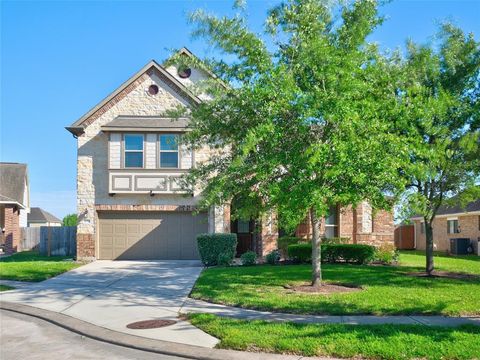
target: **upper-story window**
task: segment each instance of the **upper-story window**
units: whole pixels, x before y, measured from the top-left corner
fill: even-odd
[[[144,160],[144,136],[141,134],[124,134],[124,168],[143,168]]]
[[[161,134],[159,138],[160,149],[159,153],[159,162],[160,168],[179,168],[179,160],[178,139],[178,135],[174,134]]]

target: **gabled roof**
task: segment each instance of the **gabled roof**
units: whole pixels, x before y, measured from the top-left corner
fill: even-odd
[[[25,198],[25,187],[28,186],[28,178],[27,165],[19,163],[8,163],[4,162],[0,164],[0,203],[15,204],[23,208],[28,207],[28,198]]]
[[[32,207],[30,212],[27,217],[27,223],[48,223],[46,222],[55,223],[62,223],[62,221],[50,213],[38,207]]]
[[[140,77],[144,74],[150,71],[157,71],[159,75],[165,83],[189,102],[193,105],[201,103],[201,99],[194,94],[184,85],[164,68],[162,65],[158,64],[155,60],[152,60],[114,91],[93,108],[80,118],[68,127],[66,129],[77,136],[82,134],[86,125],[88,119],[101,109]]]
[[[188,118],[176,118],[153,116],[119,116],[114,119],[100,128],[104,131],[136,131],[140,130],[145,131],[164,131],[162,130],[171,131],[185,131],[188,124]]]
[[[475,213],[480,212],[480,199],[477,199],[471,202],[470,202],[464,206],[462,206],[459,204],[451,206],[442,205],[438,210],[436,216],[444,216],[462,214]],[[424,218],[420,215],[415,215],[410,219],[419,219]]]

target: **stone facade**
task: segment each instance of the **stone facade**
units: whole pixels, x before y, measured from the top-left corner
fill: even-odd
[[[434,250],[448,252],[450,249],[450,239],[455,238],[468,238],[474,241],[474,242],[480,240],[480,214],[465,214],[463,215],[459,215],[437,216],[433,223],[433,230]],[[426,245],[426,240],[425,233],[421,231],[422,224],[421,226],[422,221],[419,219],[414,219],[415,233],[415,237],[416,249],[424,250]],[[449,234],[447,230],[447,221],[451,219],[452,220],[457,219],[460,232],[458,233]]]

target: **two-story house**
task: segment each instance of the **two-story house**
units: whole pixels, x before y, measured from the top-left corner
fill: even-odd
[[[231,222],[229,205],[215,207],[206,212],[194,213],[201,195],[201,189],[194,189],[193,195],[185,193],[179,185],[179,177],[200,162],[207,160],[210,152],[209,148],[193,151],[177,141],[187,130],[188,118],[172,119],[162,116],[166,110],[180,106],[191,107],[203,101],[208,101],[207,97],[194,95],[190,86],[212,75],[207,72],[197,68],[179,69],[175,66],[165,67],[155,61],[151,61],[95,107],[67,128],[77,139],[78,150],[77,169],[77,199],[79,220],[77,231],[77,254],[80,259],[197,259],[198,255],[195,237],[198,233],[213,232],[237,232],[239,240],[238,253],[251,249],[262,256],[275,248],[278,232],[274,213],[262,219],[247,221],[237,220]],[[372,217],[372,210],[366,203],[356,209],[337,209],[321,226],[327,236],[348,236],[355,242],[372,242],[393,241],[393,219],[390,213],[380,212]],[[183,56],[195,56],[185,48],[180,51]]]

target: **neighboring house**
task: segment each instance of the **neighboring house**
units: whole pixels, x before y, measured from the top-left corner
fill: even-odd
[[[27,222],[29,227],[39,227],[44,226],[57,227],[62,226],[62,221],[50,213],[38,207],[32,207],[28,216]]]
[[[20,242],[20,227],[27,227],[27,215],[30,210],[29,189],[28,170],[26,164],[1,162],[0,165],[0,227],[1,231],[0,238],[0,243],[3,249],[7,253],[17,252]]]
[[[444,206],[440,207],[433,222],[433,230],[434,250],[441,251],[450,251],[450,239],[455,238],[469,238],[473,245],[475,252],[479,254],[478,243],[480,240],[480,198],[469,203],[465,206],[454,206],[450,207]],[[419,216],[411,217],[415,227],[415,239],[416,249],[425,249],[426,244],[425,229],[425,224],[423,218]]]
[[[174,66],[165,67],[153,60],[67,129],[77,138],[77,203],[78,207],[77,254],[80,259],[197,259],[198,255],[195,237],[198,233],[213,232],[236,232],[239,240],[238,253],[254,249],[261,257],[277,247],[278,230],[274,213],[254,221],[230,221],[230,205],[216,206],[208,211],[194,214],[201,195],[201,189],[196,188],[192,195],[182,190],[179,181],[180,176],[199,163],[209,159],[210,149],[204,148],[193,151],[185,145],[180,145],[176,142],[187,130],[188,118],[172,119],[164,116],[165,111],[179,106],[192,107],[209,98],[204,95],[195,95],[191,90],[191,85],[214,75],[200,69],[178,69]],[[356,209],[347,208],[335,212],[321,228],[328,235],[350,236],[354,242],[393,242],[393,218],[390,213],[378,212],[372,221],[372,208],[364,203]],[[190,51],[184,48],[180,55],[193,57]]]

